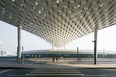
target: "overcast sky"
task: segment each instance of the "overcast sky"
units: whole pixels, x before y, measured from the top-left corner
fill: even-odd
[[[15,54],[17,47],[17,28],[11,25],[4,22],[0,21],[0,42],[2,42],[3,46],[2,44],[2,48],[5,52],[6,50],[8,54]],[[116,51],[116,25],[109,27],[98,31],[98,50],[104,50],[102,49],[108,50],[112,50]],[[25,31],[22,31],[22,46],[24,46],[24,50],[30,50],[45,49],[52,49],[52,48],[51,44],[39,37]],[[94,46],[93,41],[92,43],[94,36],[93,38],[93,33],[91,33],[87,35],[82,37],[70,42],[71,43],[66,44],[65,48],[68,49],[76,49],[76,47],[80,47],[78,48],[81,49],[93,50],[93,44]]]

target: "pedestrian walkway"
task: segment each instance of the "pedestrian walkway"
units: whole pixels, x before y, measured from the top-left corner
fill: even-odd
[[[95,63],[94,65],[92,59],[88,59],[88,60],[85,59],[78,61],[75,59],[70,59],[72,58],[68,59],[65,59],[65,61],[61,60],[62,61],[58,61],[52,62],[52,58],[32,58],[26,59],[23,61],[24,60],[19,60],[21,61],[17,62],[16,58],[13,58],[9,59],[5,58],[4,60],[2,59],[0,59],[0,68],[8,68],[6,67],[11,68],[9,67],[18,68],[43,68],[44,67],[49,68],[50,66],[55,67],[56,67],[56,65],[65,67],[66,66],[70,67],[83,68],[116,68],[116,62],[114,61],[113,63],[113,59],[111,62],[109,58],[107,61],[103,61],[102,63],[102,60],[96,63],[99,63],[95,65]],[[106,63],[108,64],[105,64]]]

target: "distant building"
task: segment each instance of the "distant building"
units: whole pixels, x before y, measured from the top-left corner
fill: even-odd
[[[4,55],[3,54],[2,47],[3,45],[1,41],[0,44],[0,56]]]

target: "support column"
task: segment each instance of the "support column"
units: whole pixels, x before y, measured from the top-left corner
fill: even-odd
[[[54,43],[52,41],[52,49],[54,49]]]
[[[79,48],[77,46],[77,62],[79,59]]]
[[[21,32],[22,26],[20,24],[18,27],[18,41],[17,54],[17,60],[18,62],[20,58],[21,60]]]
[[[64,44],[64,50],[65,48],[65,42]]]
[[[65,50],[65,46],[64,44],[64,48]]]
[[[94,31],[94,64],[96,64],[97,52],[97,26],[95,26]]]

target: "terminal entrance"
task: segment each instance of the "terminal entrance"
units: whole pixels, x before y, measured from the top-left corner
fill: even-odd
[[[61,61],[61,65],[64,61],[64,63],[75,64],[94,64],[94,57],[93,50],[87,51],[81,50],[77,53],[76,51],[72,50],[67,50],[69,51],[65,50],[44,50],[46,51],[42,50],[43,51],[39,50],[34,51],[26,51],[22,53],[22,59],[24,58],[25,60],[29,60],[34,62],[51,63],[56,62],[60,63]],[[115,57],[116,59],[116,54],[108,53],[104,51],[104,54],[103,51],[98,50],[97,59],[97,64],[115,64],[116,62]],[[113,51],[109,51],[107,52],[111,52]],[[27,53],[29,52],[29,54]],[[53,61],[54,60],[56,61]]]

